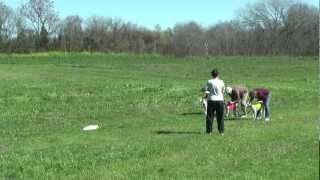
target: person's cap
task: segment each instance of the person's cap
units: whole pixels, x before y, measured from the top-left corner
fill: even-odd
[[[226,92],[229,94],[231,94],[232,90],[232,88],[230,87],[226,87]]]

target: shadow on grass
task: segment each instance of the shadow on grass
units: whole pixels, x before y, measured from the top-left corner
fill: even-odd
[[[202,134],[200,132],[192,131],[178,131],[164,130],[160,130],[162,131],[157,131],[154,133],[159,134],[169,134],[167,135],[172,134]]]
[[[252,120],[252,118],[246,117],[242,118],[244,117],[240,118],[242,117],[225,117],[224,120],[240,120],[238,121],[245,120]]]
[[[244,120],[239,117],[225,117],[224,120]]]
[[[179,114],[183,116],[192,115],[202,115],[205,113],[201,112],[187,112],[189,113],[185,113]]]

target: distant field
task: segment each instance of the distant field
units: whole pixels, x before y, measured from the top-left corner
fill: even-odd
[[[282,179],[319,179],[319,98],[318,61],[316,57],[222,57],[181,59],[154,55],[100,54],[74,54],[51,53],[45,54],[0,56],[0,179],[238,179]],[[204,117],[199,106],[200,89],[209,77],[209,73],[214,66],[220,69],[221,77],[227,84],[244,84],[250,88],[265,87],[272,89],[272,117],[270,125],[262,121],[256,122],[252,120],[226,120],[225,125],[225,136],[221,137],[216,130],[211,137],[204,134]],[[101,128],[92,132],[83,132],[82,128],[89,124],[98,124]]]

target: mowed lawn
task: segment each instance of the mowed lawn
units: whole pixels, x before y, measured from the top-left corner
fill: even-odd
[[[314,180],[319,179],[319,98],[318,61],[316,57],[233,57],[189,58],[185,59],[152,55],[102,54],[82,54],[44,53],[44,54],[0,56],[0,179],[238,179],[301,179]],[[272,90],[271,108],[272,116],[270,123],[248,119],[225,121],[225,136],[219,136],[214,121],[214,134],[210,136],[204,134],[204,118],[199,105],[200,89],[210,77],[211,68],[218,68],[226,85],[243,84],[250,88],[259,87],[266,87]],[[97,131],[85,132],[81,129],[88,124],[97,124],[101,127]]]

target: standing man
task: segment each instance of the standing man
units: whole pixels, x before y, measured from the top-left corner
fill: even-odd
[[[206,132],[209,134],[213,133],[212,132],[213,121],[215,114],[217,120],[218,130],[221,135],[224,135],[224,91],[225,87],[224,82],[220,79],[219,78],[219,73],[217,69],[213,69],[211,73],[212,77],[212,79],[208,80],[208,81],[204,89],[206,94],[207,94],[207,107],[206,128]]]
[[[270,107],[269,103],[271,98],[271,91],[267,89],[263,88],[257,88],[251,91],[250,91],[249,95],[250,99],[250,103],[255,99],[259,100],[257,101],[262,101],[263,105],[265,112],[264,110],[265,116],[265,120],[267,123],[270,119]]]
[[[241,110],[243,114],[241,114],[245,117],[247,113],[246,110],[247,103],[248,99],[248,89],[244,86],[240,85],[236,85],[232,87],[228,87],[226,88],[226,92],[230,97],[232,102],[234,102],[241,105]]]

